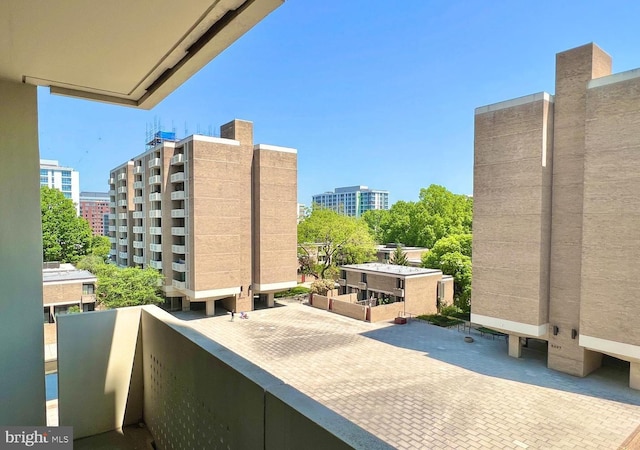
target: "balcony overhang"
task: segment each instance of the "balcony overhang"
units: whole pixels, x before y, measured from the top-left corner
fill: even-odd
[[[61,2],[44,2],[33,0],[7,0],[0,3],[0,79],[29,84],[50,87],[51,93],[147,109],[152,108],[272,11],[282,4],[284,0],[186,0],[179,2],[168,0],[156,0],[152,3],[123,0],[100,1],[72,0]]]

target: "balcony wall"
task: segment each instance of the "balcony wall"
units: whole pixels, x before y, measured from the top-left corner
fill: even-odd
[[[157,448],[212,448],[217,445],[233,448],[296,449],[390,448],[387,444],[253,364],[190,328],[182,321],[154,306],[146,306],[60,317],[58,324],[59,396],[60,425],[73,425],[76,438],[113,430],[143,418],[154,438]]]

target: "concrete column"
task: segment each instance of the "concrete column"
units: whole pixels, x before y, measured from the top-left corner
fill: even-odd
[[[630,364],[629,387],[633,389],[640,390],[640,362],[631,362]]]
[[[0,222],[0,284],[2,291],[0,298],[0,370],[2,381],[0,385],[0,425],[45,425],[44,340],[42,286],[42,245],[40,204],[38,128],[36,86],[0,81],[0,193],[0,208],[2,212]]]
[[[206,303],[206,315],[209,316],[213,316],[215,312],[215,300],[207,300]]]
[[[275,306],[275,300],[274,293],[268,293],[267,296],[267,307],[271,308]]]
[[[517,335],[509,335],[509,341],[508,339],[509,349],[509,356],[516,358],[520,358],[521,356],[522,347],[520,341],[520,337]]]
[[[190,311],[190,300],[188,297],[184,297],[182,300],[182,311]]]

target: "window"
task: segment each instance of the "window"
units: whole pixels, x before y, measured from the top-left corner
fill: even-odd
[[[62,171],[62,177],[65,177],[70,178],[71,176],[71,171]]]
[[[367,282],[367,274],[365,273],[361,273],[361,282],[367,283],[365,282]]]
[[[48,176],[49,171],[46,169],[41,169],[40,171],[40,175],[43,176]]]
[[[345,279],[347,278],[346,274],[346,270],[341,270],[340,274],[340,278]]]
[[[84,295],[88,295],[96,293],[94,292],[95,288],[93,284],[83,284],[82,287],[82,294]]]
[[[71,190],[71,185],[69,185],[63,184],[62,187],[62,191],[65,192],[70,192]]]
[[[396,287],[399,289],[404,289],[404,279],[400,278],[397,278],[396,281]]]

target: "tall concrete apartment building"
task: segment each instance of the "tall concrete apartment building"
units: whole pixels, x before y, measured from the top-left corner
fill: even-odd
[[[253,143],[253,126],[251,122],[235,120],[220,127],[220,138],[194,135],[178,141],[162,140],[142,154],[112,170],[109,178],[111,203],[109,231],[112,244],[111,257],[120,266],[154,267],[165,275],[164,294],[172,302],[180,301],[184,310],[189,309],[191,302],[205,302],[207,314],[213,314],[216,300],[229,310],[244,311],[253,309],[254,295],[260,295],[272,306],[274,292],[295,286],[297,271],[297,153],[295,149]]]
[[[359,217],[365,212],[369,210],[389,210],[389,192],[387,191],[370,189],[366,186],[350,186],[348,187],[335,188],[333,192],[327,192],[315,195],[312,198],[313,203],[346,215],[354,217]]]
[[[79,214],[80,191],[79,180],[79,172],[69,167],[60,166],[59,161],[55,160],[50,160],[40,159],[40,187],[44,186],[57,189],[62,192],[65,197],[73,201]]]
[[[95,192],[80,192],[80,216],[87,220],[91,228],[94,235],[104,236],[108,234],[108,217],[110,210],[110,198],[109,193]]]
[[[640,83],[640,69],[611,74],[611,57],[593,43],[556,54],[556,95],[540,93],[475,109],[474,215],[472,321],[510,334],[509,351],[512,356],[521,356],[520,336],[548,341],[548,367],[577,376],[585,376],[600,366],[603,353],[630,362],[630,386],[640,390],[640,328],[636,325],[640,312]]]

